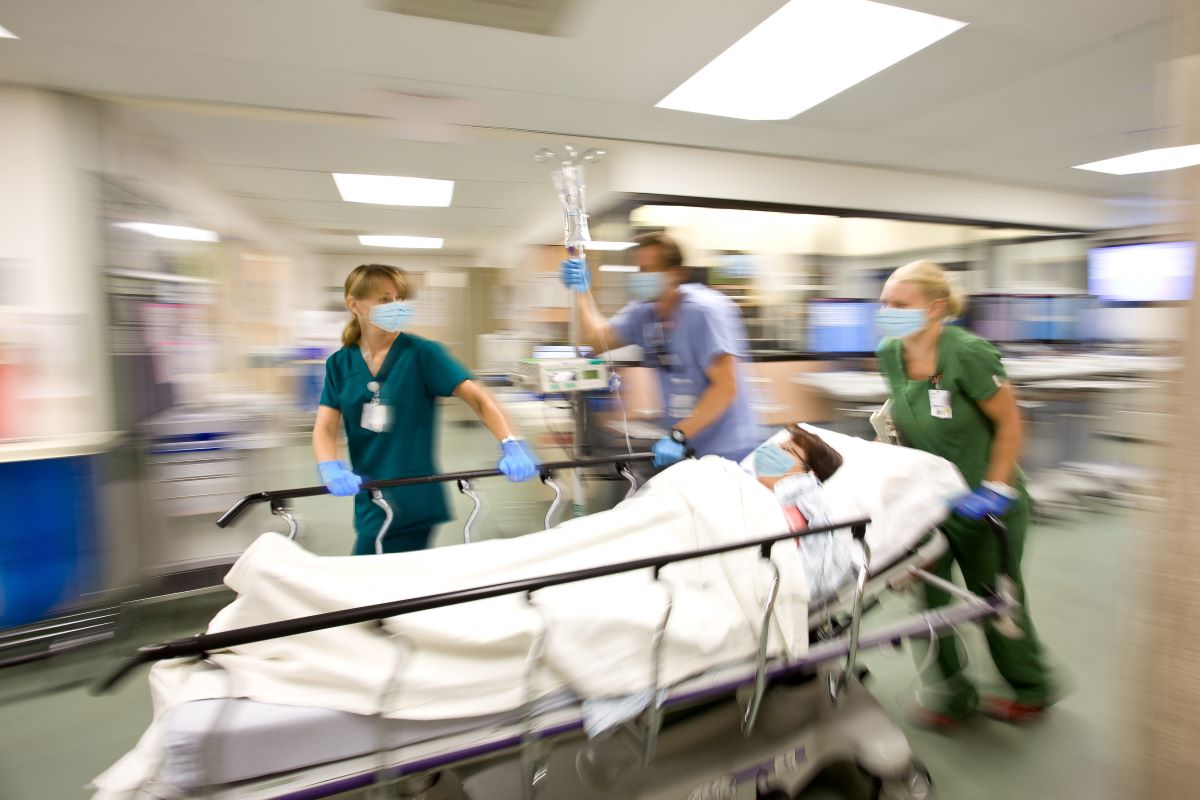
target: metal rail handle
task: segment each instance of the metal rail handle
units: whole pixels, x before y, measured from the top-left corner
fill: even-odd
[[[562,488],[553,478],[548,470],[543,470],[541,474],[541,479],[542,483],[548,486],[554,491],[555,495],[554,499],[549,508],[545,517],[544,524],[545,529],[548,530],[552,527],[552,523],[555,518],[563,496]]]
[[[330,493],[323,485],[284,490],[266,491],[247,495],[241,498],[215,521],[218,527],[226,527],[237,519],[249,506],[258,503],[325,495]],[[470,480],[503,475],[497,468],[417,477],[372,481],[363,483],[360,491],[388,488],[453,482],[460,480]],[[571,461],[554,462],[541,465],[541,469],[548,472],[588,467],[638,463],[654,461],[653,453],[636,453],[616,456],[582,458]]]
[[[203,633],[182,639],[142,646],[103,678],[95,687],[96,692],[108,691],[139,665],[163,660],[204,655],[211,651],[349,625],[386,619],[391,617],[517,593],[537,591],[549,587],[669,565],[754,547],[760,548],[782,541],[850,528],[855,538],[863,538],[869,520],[861,519],[814,528],[801,532],[789,532],[745,541],[533,578],[513,581],[324,613],[214,633]]]
[[[457,482],[459,491],[473,501],[473,508],[464,526],[464,542],[468,544],[472,543],[472,529],[474,524],[482,509],[482,499],[478,493],[474,489],[470,481],[466,479],[462,479]]]
[[[771,545],[763,545],[761,555],[772,571],[772,578],[767,597],[763,605],[756,658],[756,672],[752,696],[742,719],[742,735],[749,738],[755,727],[765,692],[767,676],[767,654],[770,627],[781,582],[781,574],[778,566],[770,556]]]

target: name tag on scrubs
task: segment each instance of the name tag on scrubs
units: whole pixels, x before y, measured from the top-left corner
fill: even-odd
[[[362,411],[361,427],[376,433],[385,432],[390,426],[390,408],[381,403],[372,401],[364,404]]]
[[[930,389],[929,394],[931,416],[937,419],[952,419],[952,413],[950,401],[950,394],[949,390],[937,389]]]

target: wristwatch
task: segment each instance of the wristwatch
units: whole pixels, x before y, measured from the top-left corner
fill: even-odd
[[[683,432],[677,429],[672,429],[670,432],[670,437],[673,441],[682,445],[687,445],[687,437]]]

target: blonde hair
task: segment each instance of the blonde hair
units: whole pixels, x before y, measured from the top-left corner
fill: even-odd
[[[911,284],[919,288],[927,301],[946,300],[945,319],[954,319],[960,317],[966,309],[966,297],[953,287],[944,268],[936,263],[925,260],[917,260],[899,268],[890,276],[889,281]]]
[[[407,273],[403,270],[393,266],[374,264],[365,264],[357,267],[347,277],[344,284],[344,299],[366,300],[380,282],[389,283],[395,286],[397,296],[401,301],[410,299],[410,284]],[[360,342],[362,335],[361,327],[358,318],[352,315],[342,332],[342,344],[346,347],[355,346]]]

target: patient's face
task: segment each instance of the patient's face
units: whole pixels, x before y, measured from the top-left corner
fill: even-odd
[[[788,439],[779,443],[779,447],[793,459],[793,465],[787,472],[781,475],[767,476],[760,475],[756,478],[764,486],[771,489],[781,480],[791,475],[808,472],[807,456],[803,448],[792,439]]]

